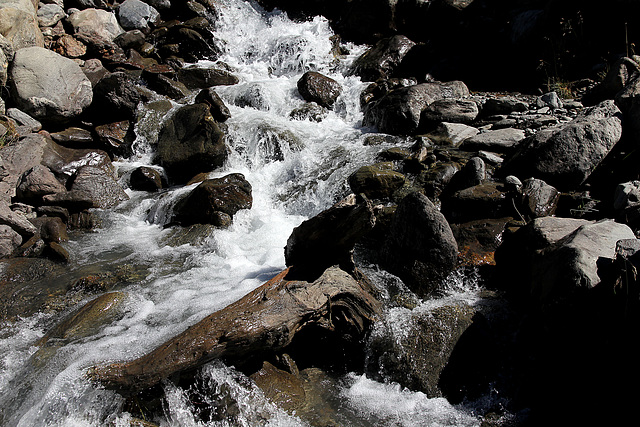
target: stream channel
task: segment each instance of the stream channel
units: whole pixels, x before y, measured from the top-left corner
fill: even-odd
[[[253,208],[236,213],[232,226],[184,236],[174,227],[165,227],[173,203],[197,184],[150,193],[126,190],[131,199],[108,211],[99,212],[101,226],[94,231],[73,235],[67,246],[72,258],[66,274],[46,279],[65,285],[94,271],[112,271],[130,265],[141,277],[121,289],[127,296],[116,318],[71,340],[58,338],[41,347],[35,344],[59,321],[91,298],[61,312],[41,312],[19,318],[16,322],[4,325],[0,337],[0,424],[8,426],[129,426],[132,418],[119,394],[95,386],[86,377],[89,366],[139,357],[215,311],[242,297],[284,269],[284,246],[293,228],[350,193],[346,178],[359,167],[373,162],[378,152],[393,145],[364,146],[363,139],[374,130],[363,128],[358,96],[367,84],[348,74],[350,63],[366,50],[364,46],[347,45],[348,54],[335,55],[328,22],[320,17],[304,22],[292,22],[280,11],[266,12],[254,3],[241,0],[219,0],[220,15],[213,30],[223,52],[218,62],[226,64],[240,80],[240,84],[215,88],[231,111],[227,141],[232,153],[224,167],[209,174],[212,178],[239,171],[253,187]],[[376,381],[361,373],[350,373],[327,383],[322,405],[314,411],[329,414],[338,426],[472,426],[481,424],[476,405],[487,405],[487,401],[453,406],[443,398],[428,398],[424,393],[407,390],[397,384]],[[169,382],[164,384],[163,419],[151,420],[162,426],[257,426],[304,426],[306,421],[275,406],[242,374],[216,360],[200,369],[199,393],[212,407],[219,404],[221,393],[234,402],[233,415],[203,419],[187,391]],[[344,89],[332,110],[322,122],[291,120],[289,112],[304,104],[295,84],[307,70],[315,70],[338,81]],[[140,165],[150,166],[159,124],[180,105],[176,104],[164,117],[142,105],[131,159],[114,162],[125,188],[129,173]],[[480,286],[475,276],[454,276],[445,300],[458,299],[474,304]],[[359,265],[385,295],[390,287],[403,287],[402,282],[373,265]],[[397,306],[388,310],[386,323],[401,332],[411,310]],[[441,303],[437,301],[419,301],[416,310],[426,310]],[[218,65],[201,60],[199,67]]]

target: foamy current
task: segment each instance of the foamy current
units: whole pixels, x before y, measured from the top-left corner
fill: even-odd
[[[79,273],[88,267],[99,265],[106,270],[127,264],[143,265],[147,272],[143,279],[122,290],[128,296],[117,317],[94,332],[73,340],[60,340],[43,349],[35,344],[63,315],[35,314],[5,327],[0,335],[0,424],[8,426],[129,426],[132,416],[123,407],[123,397],[90,383],[86,376],[88,367],[107,362],[132,359],[141,356],[211,313],[242,297],[284,269],[284,245],[293,228],[349,193],[345,178],[360,166],[371,162],[384,146],[364,147],[358,96],[366,84],[345,74],[351,61],[364,51],[364,46],[347,46],[350,54],[339,57],[332,52],[331,29],[323,17],[295,24],[279,11],[267,13],[252,2],[237,0],[220,0],[220,19],[215,26],[215,34],[225,52],[218,62],[226,64],[241,81],[238,85],[216,88],[233,115],[228,121],[231,156],[224,168],[211,172],[212,178],[239,171],[253,185],[253,208],[238,212],[229,229],[211,231],[189,241],[175,241],[176,229],[165,227],[172,205],[192,187],[171,189],[156,195],[126,190],[132,198],[112,211],[102,213],[103,224],[98,230],[75,237],[67,246],[72,256],[72,268]],[[479,426],[478,418],[464,409],[454,407],[444,399],[429,399],[422,393],[404,390],[398,385],[377,382],[355,373],[341,380],[335,409],[344,425],[409,426]],[[232,420],[199,420],[186,390],[166,382],[164,417],[154,421],[163,426],[241,425],[300,426],[306,423],[269,403],[261,392],[239,373],[217,361],[202,367],[198,388],[203,399],[224,389],[239,409]],[[333,111],[320,123],[289,119],[290,112],[304,103],[295,84],[307,70],[316,70],[338,81],[344,89]],[[116,163],[123,180],[135,166],[150,164],[151,150],[148,143],[154,136],[139,129],[135,155],[130,160]],[[204,60],[195,65],[205,67],[218,65]],[[400,329],[403,314],[395,311],[398,325]],[[281,151],[278,160],[269,157],[276,149]],[[140,114],[155,114],[143,109]]]

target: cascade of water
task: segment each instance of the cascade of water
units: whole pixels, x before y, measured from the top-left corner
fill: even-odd
[[[94,387],[86,378],[86,369],[101,362],[137,358],[214,311],[228,305],[273,276],[284,267],[283,247],[293,228],[347,194],[346,177],[359,166],[371,162],[381,147],[363,147],[358,96],[364,85],[358,78],[345,76],[348,65],[364,48],[350,45],[350,54],[341,58],[334,56],[330,28],[325,18],[295,23],[279,12],[267,13],[250,1],[222,0],[215,34],[225,49],[220,61],[228,65],[240,79],[240,84],[217,89],[233,114],[228,123],[231,155],[225,167],[210,174],[217,177],[232,172],[242,172],[253,187],[253,209],[238,212],[230,228],[207,233],[195,243],[172,243],[173,230],[165,227],[172,204],[190,188],[172,189],[158,196],[127,190],[132,199],[104,215],[102,228],[69,242],[74,266],[105,264],[109,268],[129,263],[145,266],[149,271],[145,279],[126,289],[128,296],[121,318],[100,329],[98,333],[53,346],[49,353],[32,345],[43,334],[34,319],[25,319],[0,337],[0,408],[0,424],[24,426],[42,425],[97,426],[107,422],[117,426],[129,425],[130,415],[122,409],[123,399],[115,393]],[[372,419],[387,425],[411,425],[419,419],[431,425],[475,425],[476,419],[452,407],[447,402],[354,376],[340,393],[346,410],[353,415],[348,424],[369,426]],[[234,419],[239,425],[303,425],[301,421],[268,403],[257,389],[247,386],[233,370],[217,362],[203,368],[201,387],[213,394],[222,386],[240,408]],[[344,89],[332,112],[321,122],[290,120],[289,113],[304,102],[296,90],[296,81],[307,70],[317,70],[337,80]],[[164,426],[201,425],[185,390],[167,384]],[[138,134],[137,152],[129,162],[117,163],[123,176],[136,165],[150,163],[150,146],[144,141],[158,136]],[[389,394],[402,405],[389,406]],[[144,120],[158,120],[150,110]],[[209,67],[212,63],[203,61],[195,65]],[[212,419],[211,425],[229,425]]]

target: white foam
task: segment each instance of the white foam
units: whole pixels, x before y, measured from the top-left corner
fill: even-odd
[[[351,375],[351,385],[343,391],[344,396],[348,401],[362,416],[372,416],[382,421],[383,425],[409,427],[418,426],[429,426],[433,427],[448,426],[479,426],[480,422],[477,418],[453,406],[445,398],[428,398],[424,393],[407,390],[396,384],[384,384],[369,379],[364,375]]]

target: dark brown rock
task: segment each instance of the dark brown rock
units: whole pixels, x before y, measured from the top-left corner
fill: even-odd
[[[458,246],[450,227],[446,219],[426,196],[418,192],[414,192],[405,197],[398,205],[391,224],[388,238],[383,248],[384,268],[400,277],[413,292],[423,297],[439,290],[443,279],[452,271],[456,264],[458,252]]]
[[[137,106],[141,99],[140,95],[136,88],[134,81],[125,72],[116,72],[103,76],[94,87],[94,99],[91,107],[94,113],[101,123],[134,119]]]
[[[197,173],[204,172],[209,172],[223,164],[227,156],[227,150],[224,131],[211,115],[209,107],[204,103],[181,107],[164,125],[160,132],[156,157],[155,161],[164,167],[169,177],[177,182],[186,182]]]
[[[217,121],[221,123],[225,121],[231,117],[231,114],[228,108],[218,94],[216,93],[214,88],[208,88],[206,89],[202,89],[198,94],[195,99],[195,103],[205,103],[209,105],[212,117]]]
[[[131,361],[93,367],[87,372],[90,378],[101,383],[106,387],[124,392],[133,392],[151,387],[174,373],[192,370],[214,359],[220,358],[228,363],[239,366],[256,358],[281,351],[292,342],[297,332],[306,328],[328,329],[338,334],[349,333],[353,338],[362,336],[380,309],[380,304],[372,295],[369,285],[354,278],[338,268],[333,267],[326,270],[317,280],[310,282],[288,280],[286,270],[233,304],[211,315],[141,358]]]
[[[392,37],[380,40],[370,49],[353,62],[352,72],[356,75],[360,76],[364,81],[374,81],[391,77],[394,71],[400,64],[404,57],[416,43],[401,35],[397,35]]]
[[[200,89],[222,85],[234,85],[238,83],[239,79],[228,71],[212,68],[187,67],[185,68],[181,68],[178,73],[178,79],[190,89]]]
[[[107,208],[114,207],[122,201],[130,199],[122,187],[118,184],[113,175],[103,168],[96,166],[87,165],[79,168],[73,179],[71,190],[88,194],[92,202],[92,207],[101,208]]]
[[[69,241],[66,225],[60,218],[56,217],[39,217],[30,220],[37,228],[42,239],[48,243],[53,242],[57,243]]]
[[[108,123],[94,127],[95,141],[100,144],[102,149],[114,156],[127,157],[132,154],[131,146],[135,138],[135,135],[130,121],[126,120],[112,123]]]
[[[221,178],[205,180],[176,205],[174,220],[183,225],[189,225],[199,223],[216,225],[220,226],[225,225],[225,215],[232,217],[239,209],[250,209],[252,205],[251,184],[247,182],[242,174],[236,173]]]
[[[299,270],[322,271],[329,266],[338,264],[347,269],[351,268],[352,261],[351,257],[353,248],[357,241],[373,229],[375,222],[375,217],[371,203],[367,200],[362,200],[356,203],[355,198],[337,204],[313,217],[303,222],[293,230],[287,241],[285,249],[285,261],[287,266],[293,266]]]
[[[129,184],[133,190],[146,191],[153,192],[163,188],[162,175],[155,169],[143,166],[135,169],[131,174]]]
[[[56,177],[50,169],[45,166],[40,165],[36,165],[22,175],[16,189],[16,197],[21,200],[26,201],[30,201],[34,203],[39,203],[42,196],[59,192],[66,191],[65,187]]]
[[[382,163],[368,166],[363,166],[349,176],[348,180],[351,190],[357,194],[361,193],[372,199],[391,199],[396,191],[403,187],[406,181],[405,176]]]
[[[68,148],[93,148],[93,138],[91,132],[85,129],[77,127],[71,127],[58,132],[50,133],[51,138],[57,143]]]
[[[300,94],[307,102],[315,102],[320,105],[327,108],[331,108],[342,91],[340,84],[334,80],[317,72],[312,71],[308,71],[298,80],[297,85]]]

